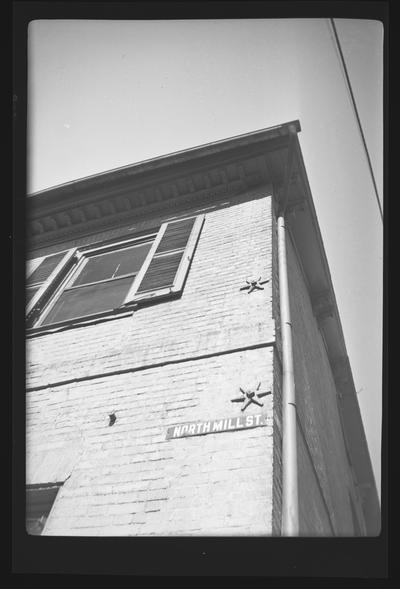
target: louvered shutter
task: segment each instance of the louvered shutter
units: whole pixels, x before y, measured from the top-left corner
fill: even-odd
[[[72,249],[47,256],[28,261],[27,266],[26,290],[27,296],[26,314],[29,319],[32,319],[36,313],[40,311],[43,306],[71,265],[76,251],[76,249]]]
[[[124,305],[137,301],[163,296],[173,293],[179,293],[182,289],[204,220],[204,215],[181,220],[168,222],[162,225],[154,243],[124,302]]]

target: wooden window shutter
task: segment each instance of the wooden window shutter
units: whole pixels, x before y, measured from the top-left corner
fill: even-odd
[[[75,248],[69,250],[34,259],[27,262],[27,274],[26,283],[27,291],[32,291],[26,306],[26,314],[28,319],[33,319],[37,313],[41,310],[54,290],[71,266],[77,249]]]
[[[204,220],[204,215],[174,221],[167,222],[162,225],[149,253],[130,290],[125,300],[124,305],[134,302],[181,292],[183,287]]]

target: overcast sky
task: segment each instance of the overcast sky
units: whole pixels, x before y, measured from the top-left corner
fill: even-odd
[[[364,150],[328,19],[292,19],[138,21],[38,20],[29,24],[28,83],[28,163],[29,193],[100,172],[214,141],[299,119],[302,129],[299,138],[329,264],[378,487],[380,483],[382,300],[383,233],[382,225]],[[382,132],[383,126],[383,28],[379,21],[355,20],[335,20],[371,158],[379,194],[382,201],[383,155]]]

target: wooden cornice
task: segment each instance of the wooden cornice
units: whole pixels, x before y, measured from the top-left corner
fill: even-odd
[[[286,124],[221,141],[116,169],[51,188],[27,197],[28,241],[33,248],[64,237],[79,235],[119,223],[121,219],[140,216],[158,209],[162,210],[174,203],[216,198],[220,195],[238,192],[265,183],[279,183],[283,173],[282,167],[289,131],[300,131],[298,120]]]
[[[175,175],[170,173],[160,178],[156,173],[151,182],[128,181],[120,182],[106,190],[102,186],[97,190],[77,192],[75,198],[67,198],[60,202],[40,203],[33,200],[28,203],[28,238],[31,246],[38,246],[52,241],[79,235],[119,224],[122,221],[144,216],[155,211],[163,211],[182,203],[209,201],[230,194],[238,193],[267,181],[267,170],[262,159],[246,159],[241,163],[228,163],[206,169],[189,171],[185,174]]]

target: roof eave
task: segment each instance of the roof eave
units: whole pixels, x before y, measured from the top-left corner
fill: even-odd
[[[292,129],[299,133],[301,129],[299,120],[295,120],[280,125],[252,132],[213,142],[135,163],[113,169],[113,170],[95,174],[32,193],[28,194],[28,198],[36,201],[46,202],[64,198],[69,195],[76,194],[77,191],[86,192],[100,184],[111,186],[125,177],[131,179],[149,172],[157,172],[181,164],[188,164],[193,161],[199,161],[199,158],[206,158],[213,155],[221,154],[247,146],[265,142],[278,138],[287,136]]]

